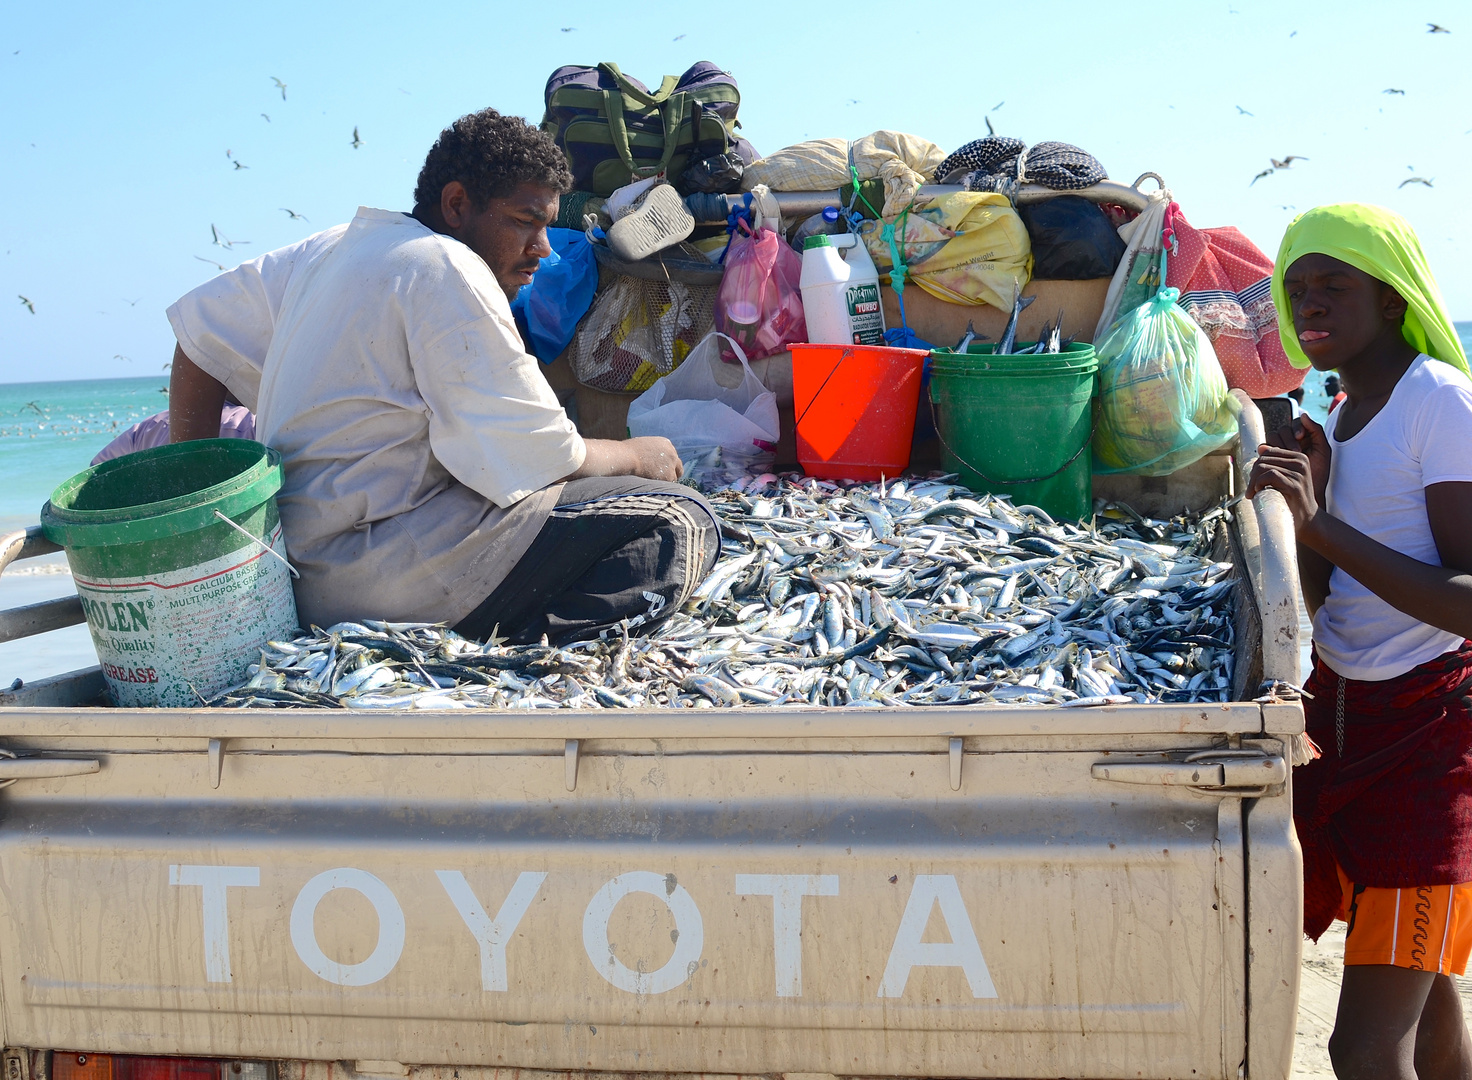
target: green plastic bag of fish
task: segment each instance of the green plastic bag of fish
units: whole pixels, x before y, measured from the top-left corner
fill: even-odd
[[[1179,289],[1167,287],[1128,314],[1096,346],[1100,376],[1093,450],[1095,472],[1165,475],[1194,462],[1224,444],[1237,429],[1235,404],[1208,336],[1178,303]]]

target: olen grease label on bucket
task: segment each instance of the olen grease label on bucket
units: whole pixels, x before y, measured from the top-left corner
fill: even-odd
[[[845,295],[853,344],[882,346],[884,342],[882,313],[878,286],[874,284],[861,284],[847,288]]]
[[[190,706],[244,680],[247,666],[258,658],[259,648],[269,639],[285,635],[297,626],[297,614],[287,565],[254,544],[212,561],[141,577],[109,578],[73,578],[114,704],[121,707]],[[280,525],[270,536],[272,549],[285,557]]]

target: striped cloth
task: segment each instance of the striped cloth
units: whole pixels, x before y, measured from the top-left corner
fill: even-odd
[[[1210,338],[1229,386],[1242,389],[1254,398],[1282,395],[1301,384],[1305,372],[1293,367],[1284,351],[1278,331],[1279,317],[1271,295],[1272,261],[1235,227],[1195,229],[1178,210],[1171,220],[1176,247],[1167,260],[1167,286],[1181,290],[1178,302]]]
[[[1107,179],[1107,172],[1097,159],[1075,146],[1059,142],[1045,142],[1029,147],[1019,139],[999,136],[988,137],[968,143],[947,157],[933,174],[937,183],[960,184],[970,191],[998,191],[1011,196],[1021,184],[1032,183],[1059,190],[1081,190]]]

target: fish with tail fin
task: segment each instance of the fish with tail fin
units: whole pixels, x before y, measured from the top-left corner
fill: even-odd
[[[955,352],[964,354],[970,344],[976,337],[973,320],[968,320],[967,329],[955,348]]]
[[[1016,339],[1017,326],[1021,312],[1027,308],[1036,298],[1035,296],[1022,298],[1020,285],[1014,282],[1014,301],[1011,314],[1001,339],[995,351],[997,355],[1009,355],[1013,353]]]
[[[1065,310],[1060,309],[1057,320],[1050,332],[1046,337],[1047,343],[1046,352],[1051,354],[1061,352],[1063,347],[1061,336],[1061,328]]]

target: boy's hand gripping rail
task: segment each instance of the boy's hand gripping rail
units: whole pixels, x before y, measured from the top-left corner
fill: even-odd
[[[1251,520],[1242,520],[1244,542],[1255,532],[1259,554],[1259,565],[1248,567],[1258,600],[1262,626],[1263,681],[1299,684],[1299,589],[1295,534],[1291,514],[1281,493],[1268,488],[1241,506],[1251,506]],[[1244,492],[1260,447],[1266,440],[1262,416],[1253,401],[1239,388],[1231,392],[1237,400],[1240,444],[1237,481]]]

